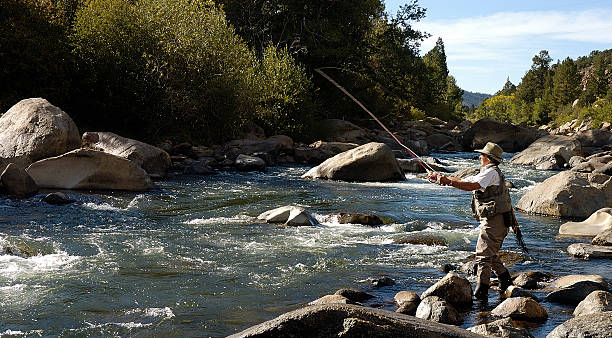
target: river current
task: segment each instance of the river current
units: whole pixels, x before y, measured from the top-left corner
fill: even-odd
[[[473,253],[478,230],[469,210],[470,194],[453,188],[435,185],[408,173],[406,181],[394,183],[353,183],[300,179],[309,166],[271,167],[264,173],[222,173],[212,176],[177,176],[156,182],[158,189],[144,193],[108,192],[66,192],[78,202],[63,206],[52,206],[40,201],[42,194],[25,200],[14,200],[0,196],[0,249],[15,247],[33,254],[28,258],[0,252],[0,335],[21,337],[54,336],[225,336],[298,308],[313,300],[342,288],[354,288],[377,296],[367,304],[394,311],[393,296],[403,290],[421,292],[445,275],[437,268],[448,263],[458,266]],[[510,233],[501,250],[521,254],[524,259],[508,267],[511,272],[537,270],[558,276],[570,274],[602,274],[609,282],[612,278],[612,260],[584,261],[568,257],[566,249],[569,244],[588,240],[560,238],[556,235],[564,219],[516,213],[530,252],[522,255]],[[258,222],[256,216],[264,211],[289,204],[305,206],[322,224],[311,227],[286,227]],[[554,173],[505,164],[500,167],[516,188],[511,191],[514,204],[527,191]],[[543,302],[550,316],[546,323],[529,327],[534,336],[543,337],[555,327],[571,317],[572,308]],[[385,226],[375,227],[339,223],[326,215],[336,212],[374,213],[385,218]],[[479,165],[473,153],[433,154],[455,170]],[[431,246],[393,243],[411,233],[442,236],[447,245]],[[484,320],[476,305],[464,315],[464,327],[474,326]],[[397,284],[379,288],[373,287],[370,280],[389,275]],[[488,310],[500,302],[492,290]]]

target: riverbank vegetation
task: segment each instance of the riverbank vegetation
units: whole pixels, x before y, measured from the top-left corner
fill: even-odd
[[[120,0],[5,0],[0,5],[0,37],[2,72],[0,76],[0,111],[4,111],[25,97],[44,97],[70,114],[78,125],[87,130],[107,130],[150,141],[158,141],[166,138],[211,143],[238,137],[245,127],[253,123],[262,126],[268,134],[283,133],[304,141],[312,136],[315,122],[327,118],[341,118],[354,121],[365,119],[364,113],[326,80],[315,73],[315,69],[322,68],[384,119],[418,119],[426,115],[450,119],[461,119],[461,91],[449,74],[442,39],[423,57],[419,56],[420,42],[428,35],[412,28],[410,24],[425,17],[425,9],[413,0],[392,17],[386,14],[383,1],[372,0],[320,2],[279,0],[217,1],[160,0],[144,1]]]
[[[551,65],[552,59],[547,51],[543,50],[533,57],[533,63],[531,67],[525,74],[519,84],[515,85],[508,80],[502,89],[492,97],[483,101],[470,117],[475,120],[482,118],[489,118],[517,123],[524,123],[535,125],[550,123],[557,126],[574,119],[582,120],[591,119],[593,127],[600,127],[602,123],[612,121],[612,48],[604,51],[593,51],[589,56],[579,57],[576,61],[568,57]]]

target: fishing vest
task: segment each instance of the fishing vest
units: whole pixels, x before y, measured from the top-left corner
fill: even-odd
[[[499,174],[499,185],[489,185],[484,191],[480,190],[473,190],[472,207],[472,214],[477,221],[483,218],[491,217],[498,214],[502,214],[512,210],[512,204],[508,188],[506,186],[505,181],[505,177],[497,166],[493,166],[493,169]],[[487,166],[480,168],[481,173],[488,169]]]

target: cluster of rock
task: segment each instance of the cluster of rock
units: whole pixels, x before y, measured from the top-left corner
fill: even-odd
[[[533,337],[523,323],[531,323],[530,327],[546,322],[548,318],[548,312],[533,294],[517,285],[535,289],[540,288],[543,274],[532,272],[525,272],[515,277],[514,285],[500,295],[504,300],[489,313],[483,313],[481,317],[487,317],[490,322],[471,327],[465,330],[455,326],[463,324],[463,314],[472,307],[472,290],[469,280],[454,272],[450,272],[421,294],[410,291],[399,291],[393,299],[398,308],[393,312],[369,307],[363,304],[376,296],[357,290],[343,289],[310,302],[306,307],[290,312],[236,334],[230,337],[257,337],[280,336],[305,337],[402,336],[441,337],[473,337],[482,336],[505,337]],[[573,318],[558,326],[548,334],[547,338],[568,337],[608,337],[612,326],[612,295],[608,290],[608,283],[599,275],[571,275],[556,279],[543,290],[548,292],[544,300],[550,303],[568,304],[575,307]]]

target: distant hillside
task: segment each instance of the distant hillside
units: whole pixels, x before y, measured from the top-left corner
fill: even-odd
[[[488,94],[471,92],[464,90],[463,97],[463,105],[470,107],[473,105],[474,107],[478,107],[479,103],[492,96],[492,95]]]

